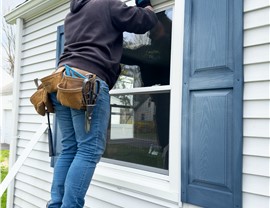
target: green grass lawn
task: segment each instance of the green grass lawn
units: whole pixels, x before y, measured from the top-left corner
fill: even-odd
[[[2,182],[8,173],[8,162],[9,154],[9,150],[1,150],[0,160],[1,164],[1,182]],[[6,204],[7,192],[5,191],[6,192],[2,195],[1,200],[1,208],[6,208]]]

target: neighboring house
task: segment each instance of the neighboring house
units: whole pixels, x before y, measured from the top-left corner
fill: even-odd
[[[121,100],[120,99],[116,97],[112,97],[111,102],[111,116],[110,121],[111,119],[110,125],[113,130],[114,128],[114,131],[110,131],[110,138],[111,140],[118,139],[116,140],[123,139],[127,139],[132,138],[134,137],[133,132],[133,130],[134,128],[132,123],[121,122],[122,118],[122,117],[126,117],[126,113],[122,111],[123,109],[117,107],[117,106],[122,104]],[[133,116],[130,117],[133,118]],[[116,107],[113,106],[115,105]]]
[[[105,158],[98,165],[90,188],[87,195],[85,207],[98,208],[175,208],[180,207],[189,208],[193,207],[226,208],[270,208],[270,202],[270,88],[270,42],[269,38],[270,28],[270,0],[215,0],[152,0],[156,12],[168,22],[172,37],[170,44],[163,45],[166,49],[158,51],[153,57],[162,54],[159,58],[164,58],[170,79],[152,86],[129,89],[111,89],[111,96],[125,95],[134,95],[138,97],[145,94],[168,95],[170,106],[164,106],[156,96],[156,107],[166,107],[157,114],[170,116],[170,120],[164,125],[157,125],[158,130],[144,132],[138,131],[134,137],[139,138],[130,146],[124,146],[121,141],[117,144],[108,144]],[[69,0],[30,0],[19,6],[5,16],[8,23],[17,25],[17,41],[15,79],[17,87],[13,101],[19,104],[14,110],[14,130],[13,135],[17,137],[17,143],[11,147],[13,156],[21,154],[43,121],[35,111],[29,100],[35,89],[33,79],[47,75],[55,69],[56,62],[63,47],[63,20],[69,9]],[[50,197],[50,189],[52,178],[46,135],[44,134],[23,165],[10,188],[8,199],[8,207],[23,208],[45,207]],[[160,136],[167,126],[169,132],[166,138]],[[153,152],[151,144],[159,145]],[[135,1],[124,0],[131,6]],[[142,58],[149,54],[140,53]],[[162,66],[161,62],[155,69]],[[152,81],[150,76],[146,81]]]
[[[12,98],[13,83],[11,82],[7,84],[3,86],[2,85],[2,89],[0,89],[0,101],[1,99],[0,106],[0,116],[1,120],[0,124],[1,124],[0,128],[1,138],[1,143],[5,143],[10,144],[12,136],[12,127],[11,129],[12,123],[12,102],[13,96]]]
[[[136,111],[135,120],[138,121],[154,121],[155,111],[155,104],[152,102],[150,97],[149,97],[145,100],[144,100],[140,103],[139,103]]]

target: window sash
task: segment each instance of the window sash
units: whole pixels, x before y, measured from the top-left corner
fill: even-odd
[[[116,89],[110,90],[110,94],[111,96],[116,95],[121,95],[138,94],[147,94],[145,93],[153,94],[163,92],[170,92],[171,88],[170,85],[158,86],[154,85],[156,86],[145,87],[141,87],[129,89]]]

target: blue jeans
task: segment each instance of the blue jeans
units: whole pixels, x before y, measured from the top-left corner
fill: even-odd
[[[54,167],[54,173],[51,191],[51,200],[48,205],[49,208],[78,208],[84,206],[84,199],[92,178],[96,165],[99,161],[105,149],[107,128],[110,114],[110,104],[109,89],[107,84],[101,80],[100,83],[100,91],[93,112],[90,132],[86,133],[85,128],[85,110],[78,110],[63,106],[57,101],[55,93],[50,94],[50,97],[55,109],[56,117],[56,121],[61,129],[62,137],[56,139],[61,139],[62,151]]]

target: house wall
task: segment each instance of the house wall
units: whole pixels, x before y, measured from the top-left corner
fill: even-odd
[[[270,137],[269,133],[270,117],[269,109],[270,103],[270,95],[269,91],[270,85],[270,61],[269,54],[270,44],[269,37],[270,23],[269,16],[270,8],[269,1],[265,0],[256,1],[252,0],[245,0],[244,3],[244,71],[245,75],[244,98],[244,148],[243,155],[244,159],[243,170],[243,208],[250,208],[258,207],[263,208],[269,208],[270,202],[270,195],[269,191],[270,181]],[[55,9],[24,23],[21,68],[19,109],[17,154],[20,155],[35,132],[44,120],[36,113],[29,100],[29,98],[35,90],[33,79],[38,77],[42,77],[53,71],[55,67],[56,43],[56,30],[57,26],[62,25],[65,15],[68,11],[69,4],[65,4]],[[14,204],[13,208],[37,208],[44,207],[50,196],[50,187],[52,179],[52,170],[48,153],[47,137],[44,134],[17,175],[15,181]],[[160,196],[158,189],[154,190],[149,189],[149,195],[141,194],[137,191],[133,191],[121,188],[122,182],[116,174],[114,179],[118,181],[120,186],[114,186],[110,183],[103,183],[102,168],[99,168],[90,189],[86,198],[86,207],[96,208],[143,207],[152,208],[171,207],[178,207],[178,196],[167,195],[168,200],[161,199],[166,197],[165,190],[162,197],[152,197],[155,195]],[[143,176],[141,182],[155,184],[157,180],[147,181]],[[134,190],[139,190],[141,186],[137,185]],[[195,207],[191,205],[184,205],[184,207]],[[158,188],[163,191],[163,186]],[[164,181],[164,188],[166,184]]]
[[[243,208],[252,208],[257,207],[266,208],[270,208],[270,39],[270,2],[267,0],[253,1],[255,0],[244,0],[244,78],[245,82],[244,87],[244,132],[243,167]]]
[[[36,87],[33,81],[36,78],[40,78],[45,76],[52,72],[55,68],[57,26],[63,24],[63,19],[68,11],[69,5],[65,4],[38,17],[24,23],[23,29],[21,61],[19,101],[18,131],[17,154],[19,156],[32,138],[38,128],[47,119],[37,114],[30,102],[29,98],[34,92]],[[50,166],[50,159],[48,153],[47,135],[44,134],[26,160],[16,177],[14,195],[14,208],[40,208],[45,206],[50,197],[50,189],[52,178],[52,174],[53,170]]]

